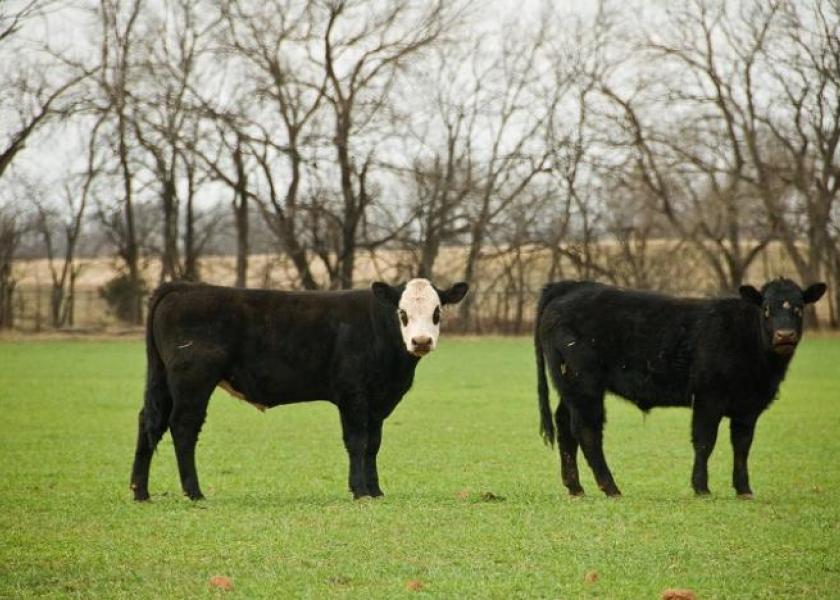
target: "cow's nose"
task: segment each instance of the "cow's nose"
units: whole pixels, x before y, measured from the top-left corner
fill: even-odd
[[[791,329],[781,329],[775,331],[773,337],[774,343],[779,344],[786,344],[795,343],[797,340],[797,334],[795,330]]]
[[[427,348],[431,346],[432,341],[430,337],[426,336],[419,336],[411,338],[412,344],[417,348]]]

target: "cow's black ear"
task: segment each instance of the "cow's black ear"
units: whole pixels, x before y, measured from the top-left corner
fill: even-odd
[[[815,303],[823,296],[826,291],[827,287],[825,283],[820,282],[810,285],[803,293],[803,299],[806,304]]]
[[[753,304],[760,306],[763,304],[763,297],[760,291],[751,285],[742,285],[739,289],[739,293],[742,299]]]
[[[449,289],[438,292],[442,304],[455,304],[461,301],[466,294],[470,286],[465,282],[458,282],[451,286]]]
[[[371,287],[373,293],[376,298],[385,303],[395,307],[399,305],[400,293],[392,286],[383,282],[374,282]]]

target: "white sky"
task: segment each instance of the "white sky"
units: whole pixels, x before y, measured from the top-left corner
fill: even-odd
[[[76,124],[60,126],[52,125],[31,141],[26,149],[17,157],[14,167],[17,172],[31,172],[48,179],[52,174],[58,181],[74,163],[81,166],[77,142],[82,134],[81,128]],[[540,19],[544,14],[546,6],[551,6],[561,15],[588,17],[597,9],[597,3],[590,0],[563,0],[552,3],[546,0],[490,0],[484,3],[479,0],[476,4],[474,31],[490,31],[498,29],[511,21],[522,20],[524,24]],[[33,25],[27,34],[32,40],[47,41],[55,49],[73,53],[73,49],[90,51],[90,27],[94,22],[95,15],[78,10],[66,10],[80,3],[67,0],[56,5],[60,7],[46,21]],[[650,11],[661,12],[661,8],[649,8],[650,4],[639,0],[632,0],[637,9],[631,12],[641,19]],[[5,0],[11,8],[24,0]],[[14,60],[14,57],[0,57],[0,60]],[[0,122],[0,131],[7,130]]]

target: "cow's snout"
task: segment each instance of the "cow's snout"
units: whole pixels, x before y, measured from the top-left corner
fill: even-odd
[[[789,353],[793,351],[798,341],[798,335],[796,331],[792,329],[780,329],[773,332],[773,345],[777,352],[785,354]]]
[[[417,336],[411,338],[412,346],[412,351],[417,355],[422,356],[429,353],[432,349],[432,338],[428,336]]]

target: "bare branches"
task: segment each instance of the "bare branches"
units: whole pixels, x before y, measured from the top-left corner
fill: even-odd
[[[145,264],[160,262],[160,280],[199,277],[199,258],[216,233],[229,229],[236,249],[238,286],[248,282],[250,252],[269,251],[283,264],[285,286],[348,288],[368,277],[413,275],[468,279],[476,292],[460,307],[473,326],[482,326],[482,294],[501,291],[483,310],[506,315],[514,332],[527,321],[529,294],[546,279],[569,275],[644,287],[675,287],[673,251],[699,276],[701,290],[729,291],[768,268],[767,255],[783,247],[786,263],[803,280],[840,277],[840,8],[835,0],[780,1],[691,0],[650,10],[644,22],[617,4],[604,2],[585,14],[546,2],[539,18],[514,15],[500,23],[481,18],[485,5],[468,0],[97,0],[82,4],[97,24],[82,49],[47,45],[26,32],[46,31],[53,17],[68,7],[45,0],[0,5],[0,51],[18,46],[37,49],[3,76],[11,92],[0,100],[0,176],[32,175],[37,170],[25,157],[45,151],[38,144],[67,130],[94,132],[89,156],[73,156],[69,177],[40,180],[48,191],[41,200],[41,237],[54,260],[53,280],[65,289],[70,271],[60,265],[65,240],[84,238],[83,230],[106,238],[139,291]],[[140,319],[139,293],[133,319]]]

